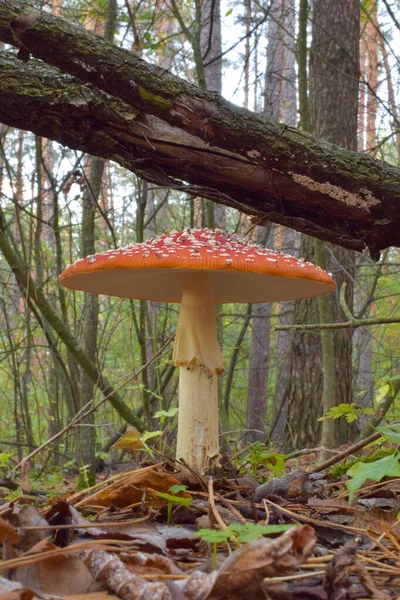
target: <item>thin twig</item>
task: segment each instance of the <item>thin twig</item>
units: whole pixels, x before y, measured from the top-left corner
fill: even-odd
[[[227,525],[225,524],[218,511],[216,506],[215,501],[213,486],[213,479],[214,478],[210,477],[208,483],[208,492],[209,506],[213,516],[215,520],[222,529],[227,529]]]

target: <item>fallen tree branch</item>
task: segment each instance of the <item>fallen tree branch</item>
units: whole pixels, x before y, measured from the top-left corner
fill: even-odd
[[[315,473],[322,472],[331,466],[339,462],[359,450],[383,436],[381,432],[376,432],[368,437],[358,442],[324,462],[312,470]]]
[[[343,149],[281,124],[275,124],[264,117],[233,105],[215,93],[202,90],[141,59],[133,53],[107,43],[104,39],[47,12],[39,12],[22,0],[0,0],[0,39],[19,48],[19,56],[26,61],[32,55],[78,78],[75,82],[80,87],[74,101],[60,92],[54,119],[47,123],[48,112],[44,114],[35,85],[31,86],[31,99],[19,92],[21,75],[34,78],[35,66],[21,65],[14,74],[14,86],[1,68],[2,86],[0,120],[5,124],[28,129],[64,144],[115,160],[151,181],[207,197],[254,215],[259,223],[267,220],[283,224],[346,247],[359,250],[368,247],[375,258],[384,247],[400,244],[400,232],[398,210],[400,199],[400,170],[369,156]],[[85,95],[82,83],[91,84],[103,92],[103,106],[107,106],[110,98],[118,99],[124,116],[98,113],[99,104],[92,106]],[[79,121],[82,104],[87,112],[86,131],[70,140],[62,121]],[[117,127],[128,120],[132,125],[127,131]],[[90,125],[89,113],[94,121],[100,125],[100,132]],[[42,83],[52,85],[52,74]],[[23,117],[21,109],[23,103],[27,114]],[[133,159],[126,160],[130,150]],[[109,141],[112,147],[106,150]]]

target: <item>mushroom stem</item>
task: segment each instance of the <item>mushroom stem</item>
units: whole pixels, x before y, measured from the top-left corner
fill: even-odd
[[[178,460],[183,459],[191,467],[202,475],[219,465],[218,414],[218,396],[217,375],[194,363],[189,367],[180,367],[179,380],[179,403],[177,449],[176,456]]]
[[[196,273],[188,275],[182,294],[182,300],[173,356],[175,365],[180,367],[177,454],[178,459],[182,458],[191,467],[201,474],[219,465],[217,375],[224,370],[225,362],[217,340],[217,329],[212,278],[212,274]]]

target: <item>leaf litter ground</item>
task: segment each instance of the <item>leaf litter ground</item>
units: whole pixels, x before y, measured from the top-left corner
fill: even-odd
[[[127,600],[289,600],[400,599],[400,523],[397,518],[399,507],[400,477],[385,477],[377,483],[364,477],[358,489],[349,488],[355,500],[349,505],[348,475],[338,479],[305,465],[304,458],[292,470],[261,484],[255,476],[242,477],[230,470],[221,472],[218,478],[192,476],[190,485],[182,486],[181,475],[168,463],[157,463],[114,475],[85,491],[69,493],[51,501],[23,496],[0,507],[0,535],[3,548],[0,600],[20,600],[62,598],[89,600],[120,598]]]

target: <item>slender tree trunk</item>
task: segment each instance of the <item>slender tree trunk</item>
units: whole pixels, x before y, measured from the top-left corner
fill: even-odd
[[[250,46],[251,38],[250,34],[252,15],[252,11],[251,0],[245,0],[245,5],[246,9],[245,18],[246,36],[245,43],[244,66],[244,100],[243,104],[245,108],[249,108],[250,72]]]
[[[297,117],[296,94],[296,75],[295,71],[296,53],[295,22],[295,4],[293,0],[280,0],[271,5],[268,24],[267,66],[265,84],[265,102],[264,111],[275,120],[284,122],[292,126],[296,125]],[[287,416],[287,385],[289,380],[290,362],[290,346],[291,334],[287,332],[278,332],[276,336],[277,374],[276,394],[273,400],[270,436],[275,441],[280,441]],[[296,254],[294,246],[297,234],[291,230],[284,227],[276,226],[275,246],[278,250]],[[293,318],[293,303],[286,303],[276,305],[275,312],[285,315],[279,319],[281,323],[290,324]]]
[[[368,62],[367,70],[368,74],[367,105],[366,111],[367,115],[366,138],[366,147],[372,155],[376,155],[376,128],[377,106],[378,76],[378,41],[377,16],[377,0],[372,0],[369,4],[369,17],[365,28],[366,44],[366,50]]]
[[[279,444],[282,442],[284,432],[286,425],[288,413],[288,405],[293,352],[292,349],[292,333],[289,331],[278,331],[276,334],[276,366],[275,370],[276,374],[276,382],[270,433],[271,440]],[[276,249],[290,254],[298,257],[301,241],[301,234],[289,228],[283,228],[282,237],[282,247],[277,246]],[[286,302],[277,305],[276,310],[279,320],[279,325],[290,325],[294,323],[294,314],[295,302]]]
[[[95,245],[96,205],[100,197],[105,160],[98,157],[89,157],[87,167],[88,174],[87,179],[87,185],[83,195],[81,240],[81,256],[95,255],[96,249]],[[99,300],[98,295],[86,293],[83,308],[83,343],[86,354],[93,363],[97,363],[97,337],[99,310]],[[85,473],[89,484],[93,485],[95,481],[95,425],[93,413],[82,422],[82,427],[79,428],[78,465],[86,467]],[[94,402],[96,383],[83,372],[81,380],[80,408],[90,402]]]
[[[388,94],[391,115],[393,122],[394,133],[397,155],[397,161],[400,165],[400,125],[399,112],[397,107],[393,84],[391,69],[390,67],[388,54],[385,41],[380,35],[379,40],[387,82]]]
[[[261,441],[265,443],[266,437],[268,381],[270,357],[270,330],[271,304],[260,303],[253,306],[252,311],[252,327],[250,347],[249,369],[248,392],[247,417],[246,428],[251,431],[246,435],[249,442]]]
[[[385,47],[383,38],[379,35],[377,19],[377,1],[373,0],[369,7],[369,17],[362,24],[360,50],[360,68],[361,78],[359,130],[358,143],[358,150],[370,149],[371,154],[375,154],[377,145],[376,126],[378,74],[378,41],[380,42],[385,70],[387,65],[387,52],[385,57]],[[355,329],[353,334],[354,376],[354,391],[357,402],[362,407],[369,408],[373,406],[373,399],[374,377],[372,362],[372,333],[369,327]],[[376,284],[364,268],[360,268],[360,263],[367,263],[371,260],[366,254],[357,258],[356,284],[354,290],[354,312],[357,316],[368,301],[368,295],[374,294]],[[391,89],[390,69],[388,73],[388,82],[389,102],[392,109],[395,120],[397,116],[397,106],[392,103],[393,97],[393,89]],[[364,421],[360,419],[356,422],[358,429],[365,430]],[[366,313],[361,316],[368,317],[370,312],[370,304]]]
[[[313,31],[309,78],[310,98],[310,128],[316,135],[340,146],[355,150],[357,143],[357,121],[359,58],[359,4],[354,0],[339,0],[333,3],[315,0],[313,4]],[[287,442],[301,440],[301,444],[310,445],[318,441],[318,425],[315,418],[321,414],[323,392],[333,394],[333,390],[328,388],[334,383],[333,366],[336,372],[336,383],[334,392],[338,403],[347,403],[352,401],[351,329],[334,333],[335,357],[332,356],[332,341],[329,337],[323,353],[329,363],[322,365],[319,340],[308,333],[296,335],[294,360],[309,383],[313,381],[314,385],[297,388],[296,372],[292,380]],[[354,256],[349,252],[329,246],[327,263],[328,269],[333,271],[339,292],[343,280],[347,282],[346,301],[351,310],[353,299]],[[329,297],[330,313],[325,317],[340,321],[343,317],[337,293]],[[303,422],[305,414],[313,420],[313,425],[299,432],[299,424]],[[349,431],[346,426],[340,430],[340,441],[349,441]],[[305,306],[309,305],[316,320],[316,302],[306,301]],[[325,371],[326,379],[322,385],[322,367]],[[329,439],[332,444],[332,435],[330,431]]]

